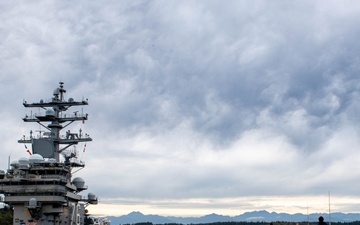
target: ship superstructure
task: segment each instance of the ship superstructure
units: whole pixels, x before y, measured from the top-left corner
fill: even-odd
[[[87,100],[76,101],[72,98],[65,100],[65,91],[63,82],[60,82],[59,87],[54,90],[53,97],[48,101],[41,100],[37,103],[31,103],[23,102],[24,107],[31,108],[37,108],[44,111],[43,113],[27,115],[22,119],[26,122],[35,122],[45,128],[46,132],[40,132],[36,134],[30,130],[29,136],[23,136],[18,142],[23,144],[32,146],[32,151],[28,150],[30,156],[21,158],[17,161],[13,161],[7,171],[0,170],[0,192],[4,197],[3,202],[13,208],[13,225],[84,225],[85,217],[86,213],[85,208],[88,204],[97,204],[97,198],[94,194],[90,193],[85,197],[79,193],[87,189],[84,180],[80,177],[73,178],[73,173],[85,166],[84,162],[78,159],[78,154],[75,147],[78,143],[93,141],[88,134],[84,134],[80,128],[79,132],[73,133],[68,129],[64,132],[60,132],[74,122],[85,122],[88,118],[88,114],[79,113],[78,111],[71,113],[65,113],[70,107],[83,106],[89,105]]]

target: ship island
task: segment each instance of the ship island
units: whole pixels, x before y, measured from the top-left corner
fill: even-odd
[[[88,105],[88,98],[77,101],[72,98],[65,99],[64,83],[59,81],[59,86],[54,91],[49,100],[41,100],[36,103],[29,103],[23,100],[23,106],[27,108],[36,108],[38,113],[31,113],[23,118],[23,122],[30,122],[39,124],[43,130],[33,132],[31,129],[28,135],[23,135],[17,142],[25,146],[26,152],[23,158],[10,162],[10,155],[7,170],[0,170],[0,189],[1,203],[12,210],[13,216],[13,225],[98,225],[109,225],[110,221],[105,218],[93,218],[86,208],[89,204],[98,204],[98,197],[90,191],[86,196],[82,196],[81,192],[88,189],[83,178],[74,176],[76,172],[85,167],[85,163],[79,159],[79,153],[76,147],[80,142],[86,146],[86,142],[92,141],[91,137],[80,129],[78,132],[72,132],[68,127],[75,122],[84,122],[88,119],[88,115],[78,110],[69,112],[70,107],[82,107]]]

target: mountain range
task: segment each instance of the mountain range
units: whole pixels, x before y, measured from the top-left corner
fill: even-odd
[[[171,216],[149,215],[145,215],[140,212],[132,212],[127,215],[116,217],[112,216],[106,217],[111,220],[111,225],[128,224],[132,224],[136,223],[149,222],[155,224],[167,224],[171,223],[184,224],[199,224],[203,223],[226,222],[238,222],[242,221],[253,222],[269,222],[276,221],[299,222],[309,221],[310,222],[316,222],[319,216],[323,216],[327,220],[331,219],[331,222],[345,222],[360,221],[360,213],[331,213],[330,217],[325,213],[315,213],[307,215],[302,214],[298,213],[297,214],[293,214],[270,212],[264,210],[260,211],[247,212],[243,214],[236,216],[227,216],[215,214],[211,214],[199,217],[177,217]]]

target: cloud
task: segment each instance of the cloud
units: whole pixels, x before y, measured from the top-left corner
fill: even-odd
[[[143,1],[105,2],[39,2],[30,4],[22,3],[16,6],[2,2],[3,13],[0,17],[5,22],[0,25],[0,65],[2,69],[0,94],[5,97],[1,99],[3,126],[10,129],[1,131],[2,165],[7,165],[7,156],[12,152],[13,156],[20,156],[23,148],[15,143],[29,128],[36,130],[37,126],[21,123],[21,117],[28,113],[21,105],[23,98],[32,103],[44,98],[49,98],[60,80],[65,82],[66,98],[72,97],[78,100],[88,97],[90,105],[82,109],[91,115],[85,125],[73,125],[75,131],[81,128],[94,138],[82,156],[89,166],[78,174],[84,177],[92,191],[106,199],[138,199],[160,201],[184,201],[188,199],[225,199],[250,196],[279,196],[321,195],[332,189],[340,195],[352,195],[355,199],[359,187],[356,183],[358,159],[356,149],[359,142],[358,115],[359,79],[358,35],[359,4],[347,2],[315,2],[308,1],[288,3],[268,2],[230,1],[225,4],[218,1],[198,2],[189,1],[173,2],[164,1],[148,2]]]

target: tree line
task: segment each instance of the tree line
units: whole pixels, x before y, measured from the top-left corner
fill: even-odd
[[[12,209],[6,207],[1,209],[0,210],[0,224],[3,225],[12,225],[13,223],[13,213]]]

